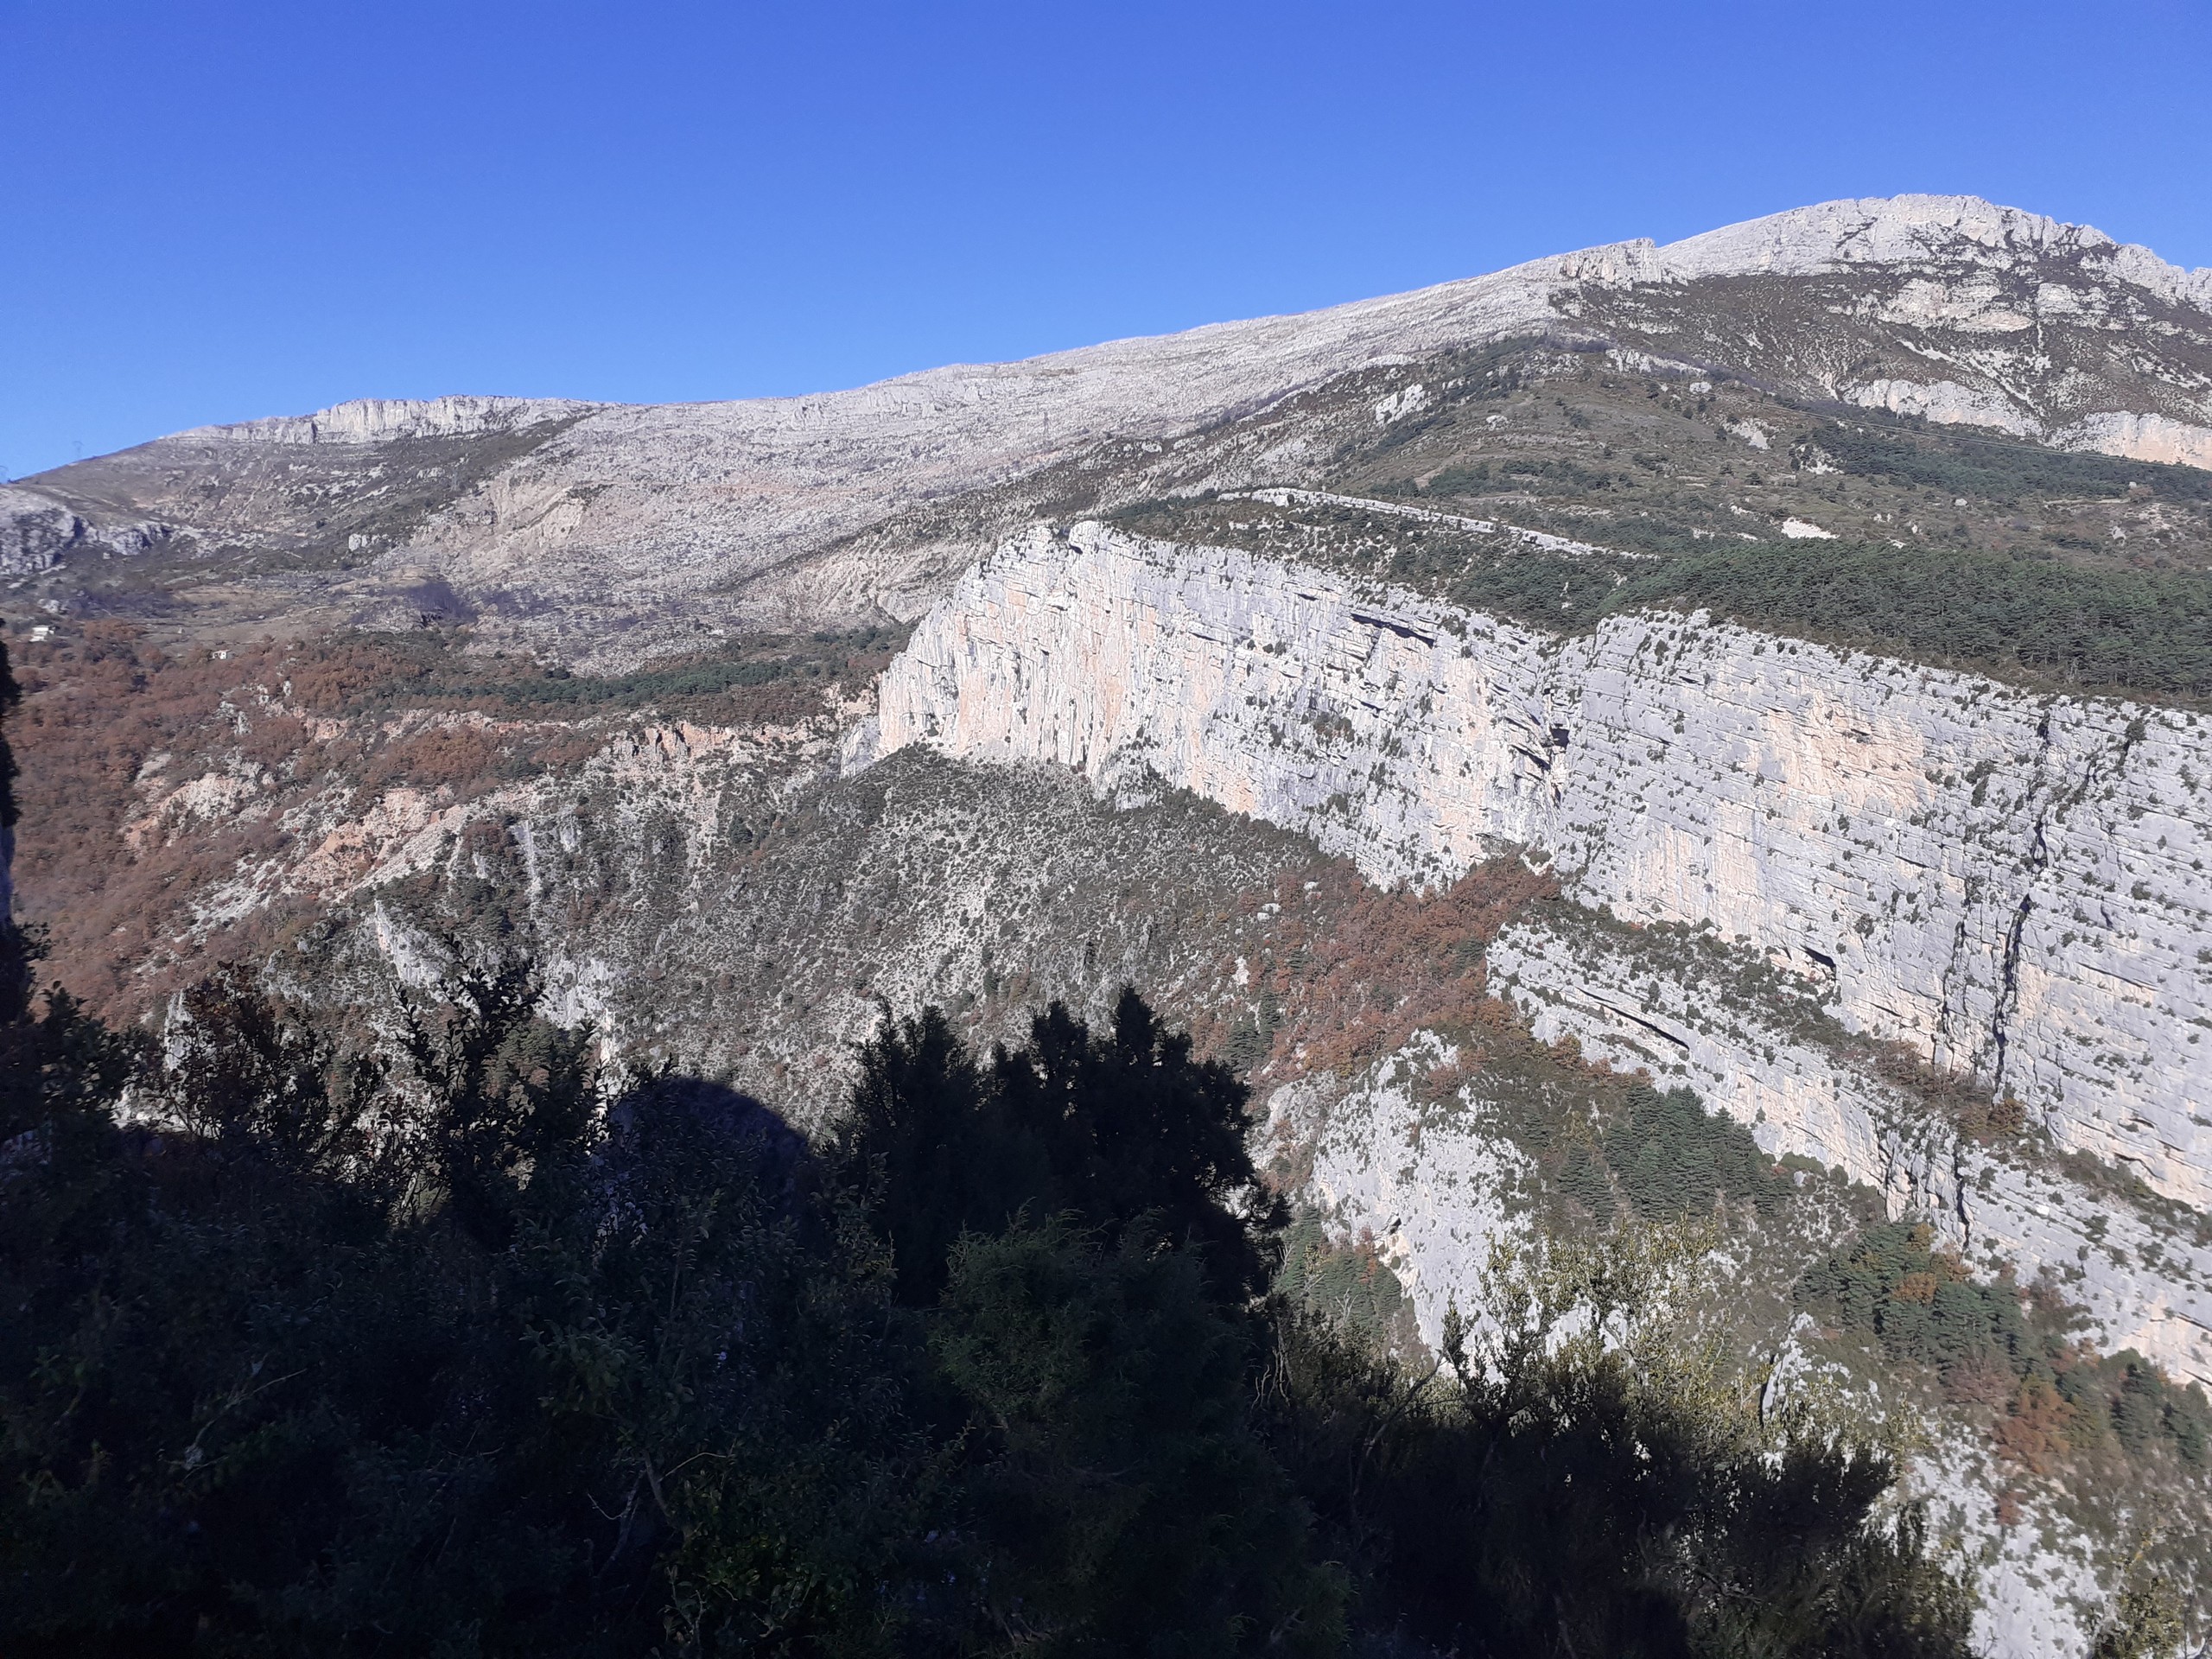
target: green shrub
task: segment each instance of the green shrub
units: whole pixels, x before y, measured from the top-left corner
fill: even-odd
[[[1344,1589],[1340,1572],[1312,1564],[1308,1516],[1250,1421],[1249,1384],[1256,1327],[1218,1305],[1197,1252],[1158,1249],[1155,1241],[1131,1232],[1113,1249],[1061,1221],[1034,1228],[1025,1221],[996,1236],[966,1234],[957,1245],[928,1340],[939,1376],[968,1403],[963,1503],[976,1543],[984,1630],[1022,1632],[1011,1650],[1068,1656],[1332,1654],[1343,1645]]]
[[[1955,1255],[1934,1250],[1932,1231],[1923,1223],[1897,1222],[1868,1228],[1852,1245],[1808,1268],[1795,1291],[1798,1302],[1830,1324],[1876,1335],[1889,1358],[1955,1375],[1978,1364],[2029,1385],[2046,1386],[2066,1406],[2066,1426],[2075,1446],[2112,1442],[2138,1459],[2170,1450],[2191,1467],[2202,1465],[2212,1429],[2212,1408],[2199,1387],[2179,1388],[2134,1351],[2101,1357],[2072,1342],[2050,1316],[2033,1321],[2024,1313],[2019,1289],[2008,1281],[1976,1281]]]
[[[1658,1221],[1710,1211],[1717,1197],[1772,1210],[1793,1194],[1794,1185],[1758,1147],[1749,1130],[1726,1116],[1707,1109],[1694,1091],[1681,1087],[1663,1093],[1643,1085],[1629,1090],[1625,1113],[1605,1135],[1604,1155],[1639,1215]]]
[[[1377,1352],[1418,1351],[1411,1329],[1412,1306],[1399,1277],[1382,1258],[1371,1236],[1342,1243],[1332,1241],[1319,1217],[1309,1214],[1295,1221],[1285,1235],[1283,1263],[1274,1290],[1287,1303],[1308,1313],[1326,1318],[1358,1335],[1361,1340]]]
[[[1934,1253],[1932,1231],[1923,1224],[1900,1222],[1870,1227],[1846,1250],[1828,1257],[1808,1271],[1796,1293],[1801,1303],[1838,1325],[1876,1333],[1892,1358],[1946,1368],[1984,1354],[1999,1359],[2023,1373],[2036,1350],[2024,1321],[2017,1291],[2008,1285],[1970,1281],[1955,1257]]]
[[[1901,549],[1834,540],[1719,548],[1680,558],[1625,581],[1604,608],[1608,612],[1700,607],[1748,626],[1834,639],[1913,658],[2096,690],[2126,690],[2172,698],[2212,696],[2212,577],[2200,573],[2089,570],[2040,560],[1929,547]]]
[[[2124,498],[2132,484],[2146,488],[2158,498],[2179,501],[2212,501],[2212,471],[2190,467],[2056,450],[2033,443],[1985,435],[1946,431],[1911,421],[1885,424],[1878,416],[1861,422],[1829,423],[1817,429],[1814,441],[1847,472],[1859,475],[1894,478],[1954,497],[1967,495],[2011,504],[2026,496]]]
[[[1428,480],[1423,493],[1433,497],[1478,497],[1500,491],[1529,491],[1574,494],[1606,492],[1612,486],[1612,474],[1567,460],[1529,456],[1445,467]]]

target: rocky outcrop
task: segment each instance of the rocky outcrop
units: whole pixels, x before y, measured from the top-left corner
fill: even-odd
[[[968,576],[925,620],[882,683],[879,726],[856,741],[851,764],[916,741],[955,755],[1058,761],[1101,780],[1142,769],[1242,812],[1302,830],[1382,882],[1437,883],[1514,844],[1553,860],[1574,896],[1632,922],[1701,925],[1814,976],[1843,1027],[1893,1039],[2011,1098],[2058,1145],[2126,1165],[2160,1193],[2202,1208],[2212,1199],[2212,968],[2198,956],[2212,928],[2212,738],[2194,714],[2022,692],[1992,682],[1679,616],[1612,617],[1590,634],[1554,639],[1421,597],[1218,549],[1177,547],[1087,524],[1023,537]]]
[[[2136,459],[2212,469],[2212,427],[2177,421],[2158,415],[2109,410],[2090,416],[2054,435],[2066,447],[2097,451]]]
[[[2212,270],[2184,271],[2094,231],[1968,197],[1919,196],[1834,202],[1707,233],[1624,262],[1618,274],[1558,296],[1558,307],[1627,347],[1734,371],[1802,394],[2143,461],[2203,465],[2212,452],[2212,353],[2205,349],[2204,319],[2212,308]],[[2173,347],[2147,355],[2120,342],[2151,337]]]
[[[51,569],[63,554],[82,537],[83,522],[64,505],[35,491],[0,487],[0,575],[22,577]]]
[[[174,526],[153,521],[113,519],[99,524],[88,521],[64,503],[36,490],[0,486],[0,576],[28,576],[48,570],[70,554],[86,550],[100,558],[134,556],[165,545],[175,532]]]
[[[306,416],[273,417],[227,425],[197,428],[177,435],[179,439],[211,441],[226,443],[296,445],[383,443],[402,439],[471,436],[518,429],[550,421],[571,419],[605,406],[569,400],[452,395],[425,400],[366,398],[343,403]]]
[[[2171,302],[2212,311],[2212,270],[2182,270],[2139,245],[2120,244],[2091,226],[2075,225],[1966,195],[1909,195],[1892,198],[1840,200],[1709,232],[1651,252],[1641,279],[1682,281],[1749,274],[1812,275],[1874,267],[1913,269],[1947,264],[1977,264],[1993,274],[2036,268],[2048,259],[2074,260]],[[1923,316],[1958,306],[1958,302],[1925,285],[1910,305]],[[1982,305],[1970,299],[1966,314],[1979,315]]]
[[[1377,1252],[1408,1287],[1420,1337],[1433,1349],[1440,1344],[1446,1311],[1456,1300],[1471,1316],[1482,1317],[1478,1287],[1496,1242],[1525,1237],[1531,1225],[1524,1184],[1534,1179],[1534,1163],[1509,1141],[1490,1131],[1475,1088],[1466,1084],[1439,1103],[1421,1076],[1453,1064],[1458,1052],[1438,1034],[1423,1029],[1384,1058],[1349,1079],[1322,1072],[1278,1088],[1270,1095],[1262,1141],[1308,1169],[1302,1194],[1338,1232],[1372,1237]]]
[[[1563,906],[1503,932],[1491,950],[1491,987],[1516,1002],[1541,1040],[1575,1039],[1584,1058],[1649,1073],[1658,1086],[1691,1086],[1707,1103],[1745,1124],[1769,1154],[1807,1159],[1881,1192],[1893,1217],[1921,1216],[1983,1270],[2011,1267],[2024,1282],[2047,1274],[2055,1290],[2085,1309],[2105,1351],[2135,1348],[2179,1376],[2212,1385],[2212,1231],[2177,1206],[2144,1202],[2112,1181],[2092,1185],[2054,1158],[2038,1136],[1995,1135],[1978,1143],[1910,1089],[1876,1075],[1820,1008],[1810,987],[1775,971],[1764,959],[1684,930],[1634,929]]]

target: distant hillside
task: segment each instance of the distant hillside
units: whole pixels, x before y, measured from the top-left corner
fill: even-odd
[[[1287,405],[1390,367],[1429,390],[1468,351],[1518,338],[1603,355],[1620,372],[1735,385],[1742,399],[1906,414],[2144,461],[2212,464],[2212,272],[2186,273],[2092,231],[1964,197],[1830,202],[1659,247],[1624,242],[1389,299],[1090,348],[1011,365],[947,368],[842,393],[748,403],[632,408],[487,397],[351,404],[319,414],[196,430],[24,480],[0,498],[0,562],[29,582],[24,597],[195,631],[253,627],[266,620],[382,625],[436,614],[569,663],[617,665],[691,648],[698,626],[744,629],[837,626],[918,614],[969,559],[1029,518],[1090,512],[1173,489],[1307,483],[1330,467],[1341,423],[1300,422]],[[1649,452],[1634,423],[1582,429],[1590,451]],[[1358,415],[1379,428],[1419,414],[1414,402]]]

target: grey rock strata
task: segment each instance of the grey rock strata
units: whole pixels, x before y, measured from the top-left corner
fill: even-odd
[[[882,683],[879,721],[848,764],[917,741],[958,756],[1059,762],[1101,781],[1145,770],[1243,813],[1305,831],[1382,882],[1439,883],[1512,846],[1554,861],[1573,896],[1633,923],[1699,925],[1814,976],[1842,1027],[1896,1040],[2018,1103],[2056,1145],[2126,1166],[2159,1193],[2201,1209],[2212,1203],[2212,983],[2202,943],[2211,936],[2212,737],[2196,715],[2109,700],[2034,696],[1986,680],[1713,624],[1705,615],[1612,617],[1590,634],[1558,639],[1416,595],[1219,549],[1174,546],[1088,524],[1017,537],[931,611]]]

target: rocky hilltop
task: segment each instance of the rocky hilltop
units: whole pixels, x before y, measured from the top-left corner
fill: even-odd
[[[563,1019],[593,1022],[622,1064],[683,1065],[814,1122],[881,1010],[939,1003],[976,1042],[1011,1035],[1047,995],[1095,1013],[1130,979],[1251,1082],[1316,1274],[1390,1340],[1433,1344],[1500,1241],[1655,1217],[1654,1160],[1704,1170],[1729,1303],[1713,1310],[1765,1390],[1840,1389],[1923,1441],[1916,1479],[1981,1577],[1992,1652],[2082,1649],[2139,1545],[2196,1571],[2212,1561],[2212,1500],[2187,1384],[2212,1382],[2212,280],[2082,228],[1963,197],[1828,203],[1662,246],[1627,242],[1389,299],[796,399],[658,408],[474,397],[378,402],[183,434],[0,488],[0,562],[25,690],[20,912],[47,927],[56,974],[110,1017],[153,1022],[213,960],[243,958],[300,1000],[376,1007],[481,953],[528,949]],[[2011,1307],[2060,1366],[1945,1354],[1940,1321],[1963,1306]],[[1872,1241],[1912,1266],[1910,1319],[1820,1299]],[[2100,1427],[2125,1389],[2171,1402],[2148,1440]],[[2064,1387],[2065,1448],[2020,1402]]]
[[[1789,398],[1922,416],[2138,460],[2212,465],[2212,272],[2187,273],[2093,230],[1960,196],[1826,203],[1658,247],[1646,239],[1585,251],[1403,296],[989,366],[946,368],[849,391],[789,399],[648,408],[482,397],[347,404],[317,414],[195,430],[22,481],[0,505],[0,558],[45,597],[207,623],[308,609],[326,620],[385,621],[424,612],[465,618],[575,663],[613,665],[684,647],[697,626],[833,626],[919,613],[968,561],[1027,518],[1117,505],[1153,480],[1147,456],[1197,448],[1228,483],[1253,459],[1217,454],[1221,429],[1354,373],[1522,338],[1611,350],[1634,363],[1726,375]],[[157,570],[101,568],[144,551],[161,554]],[[1279,458],[1256,481],[1285,482]]]

